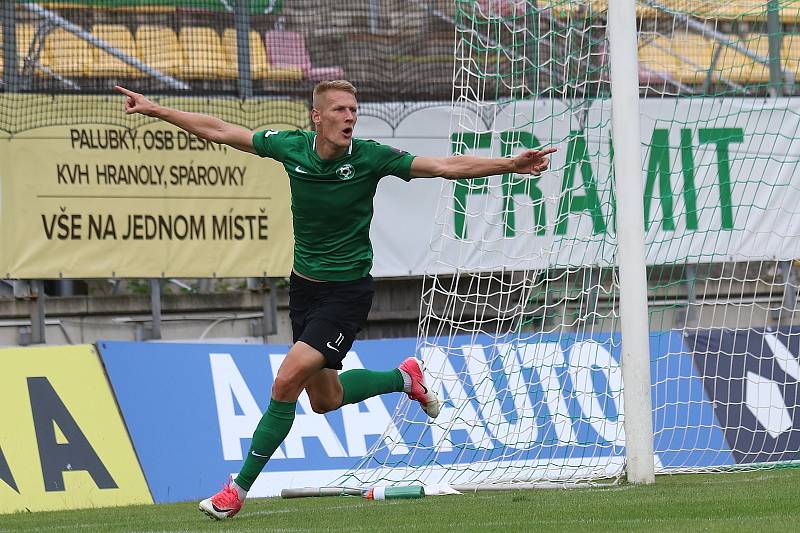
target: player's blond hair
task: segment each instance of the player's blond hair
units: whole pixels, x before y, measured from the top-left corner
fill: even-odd
[[[353,84],[345,80],[333,80],[329,81],[322,81],[315,86],[312,97],[312,104],[314,108],[318,108],[321,96],[327,92],[333,90],[337,90],[344,91],[356,96],[356,89]]]

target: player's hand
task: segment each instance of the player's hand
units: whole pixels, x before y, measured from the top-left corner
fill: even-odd
[[[521,153],[512,159],[512,164],[515,173],[522,174],[531,174],[538,176],[549,167],[550,160],[548,156],[558,150],[554,147],[550,147],[540,150],[527,150]]]
[[[151,115],[158,106],[141,94],[129,90],[123,87],[117,85],[113,88],[118,92],[126,96],[125,103],[125,110],[127,114],[140,113],[146,115]]]

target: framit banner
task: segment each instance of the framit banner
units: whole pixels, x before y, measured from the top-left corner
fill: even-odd
[[[416,179],[408,183],[392,179],[383,180],[379,186],[372,231],[375,253],[374,276],[395,276],[463,270],[484,271],[615,264],[616,239],[612,166],[614,150],[610,101],[601,99],[577,102],[557,100],[517,101],[478,107],[424,104],[390,105],[362,104],[356,135],[370,137],[417,155],[436,156],[459,154],[501,157],[515,154],[527,148],[556,146],[550,169],[540,176],[509,174],[469,180]],[[642,179],[647,264],[793,259],[800,255],[800,231],[800,190],[796,185],[797,155],[800,151],[800,103],[795,99],[775,99],[647,98],[641,100]]]
[[[291,269],[292,235],[288,179],[280,163],[198,138],[164,122],[141,116],[125,117],[122,97],[72,96],[47,100],[52,109],[37,109],[37,123],[23,124],[20,118],[0,131],[0,181],[0,276],[11,278],[285,276]],[[221,99],[196,100],[171,98],[162,102],[181,109],[194,109],[256,129],[297,127],[307,110],[303,104],[284,101],[280,110],[288,123],[257,124],[259,117],[269,115],[251,102],[252,115],[248,118],[237,102]],[[25,106],[26,95],[0,96],[0,107]],[[69,121],[53,115],[57,109],[66,109],[77,115]]]
[[[0,349],[0,398],[5,406],[0,427],[0,513],[27,511],[42,511],[152,503],[152,498],[97,353],[92,345]]]

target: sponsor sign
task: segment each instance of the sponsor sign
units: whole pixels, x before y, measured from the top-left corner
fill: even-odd
[[[0,399],[5,407],[0,426],[0,513],[23,511],[38,511],[153,503],[146,483],[96,352],[91,345],[47,348],[13,348],[0,350]]]
[[[16,123],[0,124],[3,139],[0,155],[0,276],[19,278],[80,277],[188,277],[288,275],[291,266],[292,238],[288,179],[280,163],[200,139],[166,123],[141,116],[127,117],[122,113],[123,97],[64,96],[42,102],[37,95],[2,95],[0,106],[12,109],[36,100],[38,121],[50,120],[50,125]],[[201,111],[257,129],[268,126],[288,128],[297,126],[258,123],[259,117],[280,115],[307,122],[305,105],[286,101],[269,105],[250,100],[245,110],[221,100],[202,100]],[[198,108],[196,100],[165,98],[161,102],[182,109]],[[66,121],[52,115],[64,108],[77,115]]]
[[[382,180],[375,200],[376,214],[372,229],[376,261],[373,275],[384,276],[451,272],[456,268],[470,270],[515,269],[614,264],[615,238],[611,169],[613,149],[609,100],[581,102],[539,100],[535,102],[516,101],[490,108],[478,108],[409,104],[400,121],[390,122],[391,105],[364,104],[356,133],[417,155],[438,156],[465,154],[499,157],[542,146],[557,146],[550,170],[539,177],[508,174],[483,179],[454,181],[419,179],[406,183],[392,179]],[[791,99],[643,99],[640,103],[647,263],[742,261],[766,258],[792,260],[800,254],[800,240],[782,237],[800,234],[800,217],[794,216],[794,206],[800,202],[800,192],[794,185],[795,171],[794,155],[800,148],[800,103]]]
[[[301,395],[293,428],[252,488],[252,496],[275,496],[282,488],[325,485],[339,480],[355,484],[362,475],[344,476],[351,468],[388,481],[402,480],[410,468],[428,466],[427,483],[477,481],[483,476],[513,477],[514,473],[536,469],[541,478],[562,479],[619,474],[623,466],[625,440],[618,335],[539,335],[498,344],[492,337],[457,337],[441,343],[426,343],[418,350],[415,338],[357,342],[345,360],[345,368],[392,369],[414,352],[425,359],[444,405],[434,424],[401,393],[388,394],[323,415],[314,414],[306,394]],[[214,493],[228,476],[239,471],[254,430],[268,402],[273,380],[289,346],[214,345],[101,342],[98,346],[156,503],[201,498]],[[733,462],[700,381],[677,333],[661,333],[652,336],[656,447],[658,467],[724,465]]]
[[[702,378],[707,395],[713,403],[716,417],[737,464],[795,460],[800,460],[800,413],[797,408],[800,397],[799,385],[800,375],[800,328],[788,327],[776,329],[731,330],[727,329],[695,330],[687,332],[687,344],[692,351],[695,364]]]

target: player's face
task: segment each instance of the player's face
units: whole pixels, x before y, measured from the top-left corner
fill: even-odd
[[[345,91],[331,90],[322,95],[322,102],[317,110],[318,114],[317,134],[321,136],[327,141],[338,147],[345,147],[349,146],[352,138],[354,127],[357,121],[357,102],[355,96]]]

